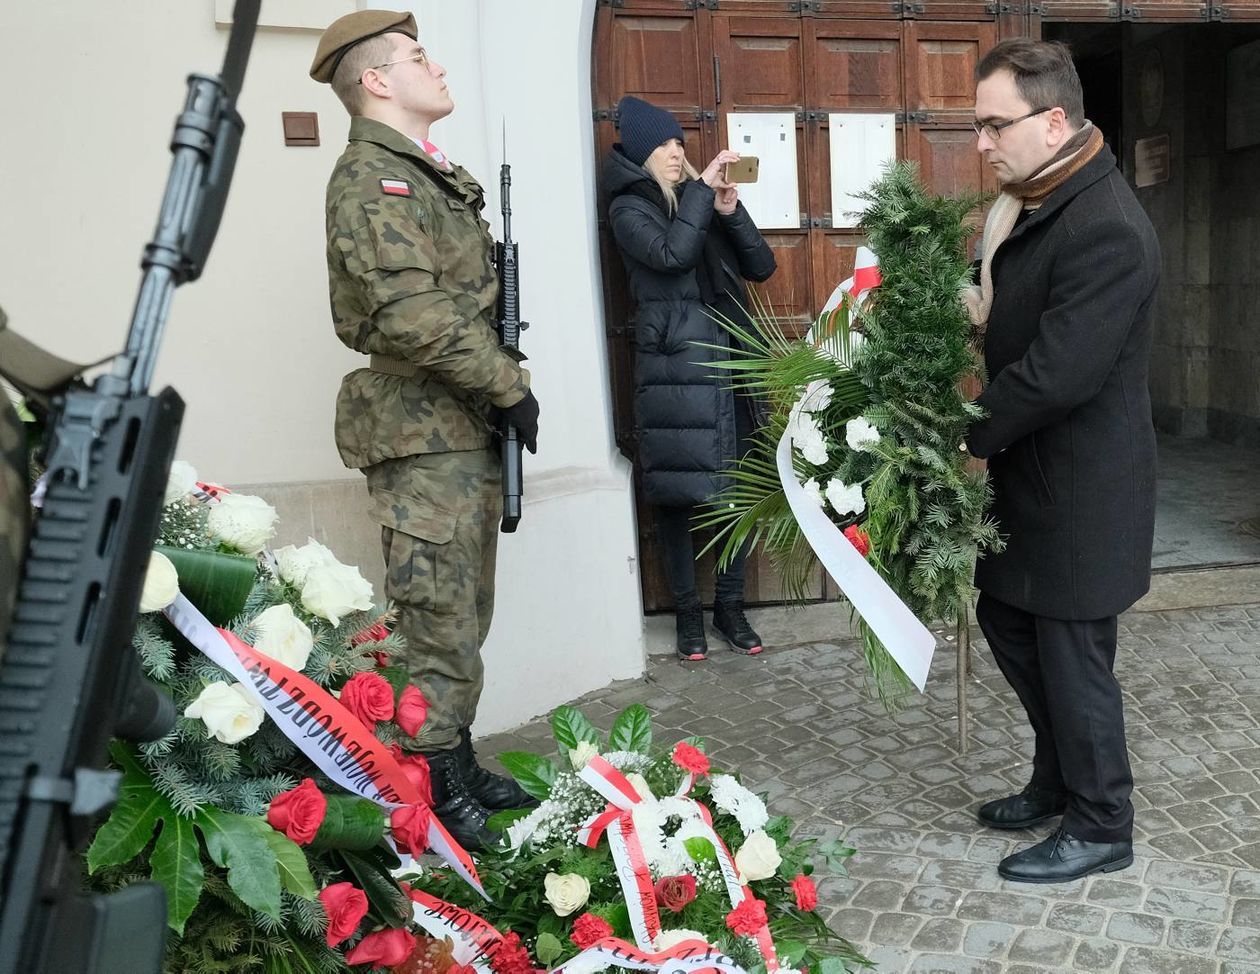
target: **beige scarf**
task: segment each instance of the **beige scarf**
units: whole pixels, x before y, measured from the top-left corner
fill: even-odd
[[[993,300],[991,262],[997,250],[1014,228],[1022,210],[1037,210],[1049,195],[1096,156],[1103,146],[1103,137],[1098,129],[1086,120],[1084,127],[1072,136],[1048,162],[1024,181],[1004,185],[986,220],[982,241],[982,256],[980,285],[967,285],[961,292],[974,328],[973,338],[978,340],[984,334]]]

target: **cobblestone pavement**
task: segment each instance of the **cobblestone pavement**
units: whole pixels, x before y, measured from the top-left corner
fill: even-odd
[[[1126,870],[1061,886],[1032,886],[999,880],[994,863],[1015,849],[1049,834],[1052,824],[1017,833],[996,833],[977,826],[973,810],[981,801],[1021,788],[1029,774],[1030,734],[1018,704],[973,628],[972,746],[961,756],[956,738],[955,657],[949,646],[937,652],[927,694],[891,717],[862,690],[862,666],[852,640],[780,647],[752,659],[716,649],[710,663],[685,667],[666,657],[652,658],[645,680],[620,682],[575,702],[605,730],[621,707],[640,701],[652,711],[659,741],[701,734],[719,763],[740,769],[747,784],[770,795],[772,810],[792,814],[805,834],[844,838],[857,849],[848,877],[823,881],[820,906],[835,929],[859,944],[884,972],[1019,974],[1067,970],[1140,974],[1260,974],[1260,605],[1127,614],[1122,618],[1118,670],[1123,687],[1136,790],[1135,864]],[[543,719],[477,743],[486,756],[511,748],[552,749],[549,727]]]

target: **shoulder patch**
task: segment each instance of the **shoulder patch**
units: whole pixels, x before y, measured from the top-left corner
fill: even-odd
[[[386,179],[382,178],[380,182],[381,189],[384,194],[397,196],[412,197],[413,195],[411,188],[408,182],[404,180],[392,179]]]

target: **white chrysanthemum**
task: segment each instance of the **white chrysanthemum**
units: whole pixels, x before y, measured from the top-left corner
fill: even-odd
[[[709,942],[705,935],[697,931],[684,928],[663,930],[655,937],[654,946],[657,952],[667,951],[688,940],[696,940],[708,944]]]
[[[690,829],[686,835],[681,825],[700,820],[699,808],[692,802],[679,798],[670,797],[638,803],[631,810],[631,816],[650,869],[655,876],[679,875],[690,870],[692,863],[684,843],[695,831]],[[671,818],[682,820],[672,836],[665,833],[665,826]]]
[[[743,832],[747,835],[765,826],[769,819],[768,812],[764,803],[759,797],[744,787],[730,775],[715,775],[710,780],[710,788],[714,804],[720,809],[734,816],[739,823]]]
[[[806,497],[810,499],[820,507],[823,506],[824,501],[820,484],[816,478],[810,478],[802,484],[802,489]]]
[[[826,463],[828,458],[828,451],[825,438],[821,432],[810,436],[794,443],[807,461],[815,466],[820,466]]]
[[[278,515],[275,509],[260,497],[241,494],[226,494],[210,509],[207,521],[207,528],[213,536],[234,547],[244,554],[255,555],[262,551],[274,533]]]
[[[825,494],[828,502],[839,515],[860,514],[866,507],[862,489],[860,484],[850,485],[844,483],[838,478],[833,478],[828,483],[825,489]]]
[[[829,404],[832,398],[833,392],[830,382],[824,379],[817,379],[808,384],[801,399],[800,405],[802,409],[812,412],[824,410]]]
[[[846,442],[851,449],[861,451],[871,444],[878,443],[881,437],[877,429],[862,415],[849,421],[846,425]]]
[[[188,495],[195,487],[198,477],[196,470],[188,462],[181,460],[174,460],[171,466],[164,497],[163,506],[168,506]]]

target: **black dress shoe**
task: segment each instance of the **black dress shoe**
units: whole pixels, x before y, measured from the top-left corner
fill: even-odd
[[[1038,844],[1007,857],[998,864],[998,874],[1006,879],[1017,882],[1049,884],[1069,882],[1096,872],[1111,872],[1128,867],[1133,861],[1132,843],[1128,841],[1104,842],[1091,842],[1073,837],[1060,828],[1052,835]]]
[[[981,823],[992,828],[1003,829],[1020,829],[1029,827],[1063,814],[1067,805],[1067,795],[1063,793],[1046,791],[1030,785],[1018,794],[987,802],[979,808],[977,814]]]

